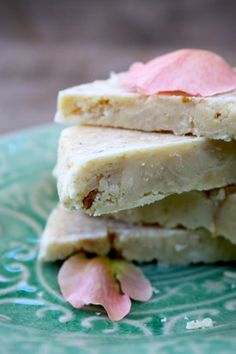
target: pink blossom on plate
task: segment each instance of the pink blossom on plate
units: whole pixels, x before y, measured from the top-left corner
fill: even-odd
[[[228,92],[236,88],[236,72],[223,58],[214,53],[205,50],[189,49],[182,49],[156,58],[145,64],[141,63],[134,63],[127,72],[119,75],[120,80],[123,85],[143,95],[153,95],[158,93],[197,96],[204,97],[211,96],[222,93]]]
[[[140,301],[147,301],[152,296],[152,287],[148,280],[146,279],[141,270],[132,264],[123,260],[114,260],[104,257],[87,258],[84,254],[80,253],[70,257],[64,262],[58,274],[58,280],[60,288],[65,299],[75,308],[79,308],[89,304],[102,305],[107,312],[109,318],[113,321],[119,321],[130,312],[131,304],[130,297]]]
[[[113,264],[114,270],[116,274],[116,277],[120,283],[121,288],[123,293],[125,293],[131,298],[135,300],[142,301],[144,302],[149,300],[152,295],[152,287],[148,279],[144,275],[140,268],[136,267],[133,263],[128,263],[127,261],[121,260],[115,261],[114,259]]]

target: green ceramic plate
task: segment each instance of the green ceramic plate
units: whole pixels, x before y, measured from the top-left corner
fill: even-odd
[[[233,265],[201,266],[170,268],[153,264],[143,265],[143,269],[150,279],[154,287],[158,290],[148,304],[133,303],[131,314],[119,323],[110,323],[101,308],[82,310],[75,310],[63,301],[56,282],[56,277],[60,264],[40,264],[37,260],[37,253],[39,238],[48,214],[57,201],[55,183],[51,176],[51,171],[55,163],[57,144],[60,128],[50,125],[1,138],[0,144],[0,239],[0,339],[1,353],[102,353],[165,353],[236,353],[236,281],[224,275],[226,270],[233,270]],[[193,330],[186,330],[187,321],[205,318],[210,317],[214,322],[214,327],[209,329]]]

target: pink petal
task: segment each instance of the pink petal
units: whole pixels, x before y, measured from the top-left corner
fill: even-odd
[[[236,73],[232,67],[221,57],[214,53],[208,51],[193,49],[182,49],[156,58],[145,64],[140,63],[136,63],[132,65],[127,73],[120,74],[120,79],[123,85],[127,87],[135,90],[139,93],[145,95],[151,95],[159,93],[185,94],[188,95],[205,97],[234,90],[236,87]]]
[[[128,295],[133,299],[140,301],[147,301],[151,298],[153,290],[151,285],[149,281],[140,269],[132,264],[125,261],[120,260],[118,261],[114,261],[115,263],[116,277],[119,281],[121,286],[122,291]]]
[[[120,320],[129,313],[131,306],[131,302],[128,295],[120,293],[119,287],[113,276],[111,268],[111,264],[110,260],[104,257],[96,257],[88,260],[83,254],[76,254],[65,261],[60,270],[58,276],[58,281],[64,298],[76,308],[79,308],[88,304],[93,304],[102,305],[106,310],[110,319],[113,321],[118,321]]]

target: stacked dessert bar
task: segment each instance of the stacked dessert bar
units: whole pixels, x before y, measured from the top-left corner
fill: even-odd
[[[157,58],[145,64],[135,62],[127,72],[112,75],[109,79],[78,86],[59,92],[56,122],[72,125],[62,131],[59,143],[57,165],[55,169],[60,203],[50,216],[41,240],[40,258],[47,261],[62,259],[82,250],[99,255],[108,255],[112,252],[127,260],[140,262],[156,260],[176,264],[236,260],[236,140],[236,74],[233,68],[216,54],[200,50],[187,49],[177,51]]]

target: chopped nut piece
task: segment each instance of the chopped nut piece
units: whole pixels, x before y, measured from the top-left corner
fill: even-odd
[[[221,117],[221,113],[217,112],[216,112],[214,117],[217,119],[217,118]]]
[[[188,103],[192,102],[191,98],[187,96],[183,96],[182,98],[182,102],[184,103]]]
[[[92,205],[98,193],[98,189],[96,189],[91,191],[90,191],[86,197],[84,197],[83,202],[84,207],[86,210],[90,208]]]
[[[81,108],[79,107],[77,107],[71,111],[70,114],[75,115],[79,114],[83,114],[83,112]]]
[[[101,105],[109,105],[110,103],[110,101],[111,100],[102,98],[97,102]]]

